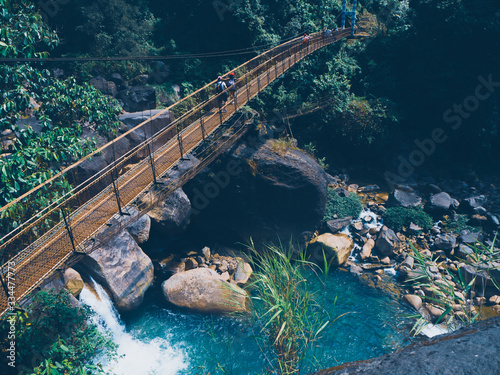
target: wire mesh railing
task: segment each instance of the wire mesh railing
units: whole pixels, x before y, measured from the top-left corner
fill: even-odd
[[[116,213],[127,214],[124,208],[153,185],[173,166],[213,134],[249,101],[272,82],[307,55],[324,46],[333,43],[350,35],[349,30],[341,30],[329,36],[320,33],[312,34],[307,44],[299,37],[271,49],[261,54],[232,70],[237,78],[233,100],[222,105],[223,93],[216,93],[214,81],[210,83],[131,129],[74,164],[66,168],[44,183],[0,209],[0,215],[7,218],[21,206],[25,216],[13,231],[0,232],[1,278],[5,293],[0,293],[0,315],[8,308],[8,293],[4,281],[6,272],[14,268],[16,277],[16,300],[24,297],[44,279],[73,255],[90,251],[85,245]],[[42,209],[37,206],[40,198],[46,191],[57,189],[65,182],[71,182],[73,189]],[[170,111],[176,119],[166,124],[162,122],[162,115]],[[97,172],[88,177],[88,167],[93,163]]]

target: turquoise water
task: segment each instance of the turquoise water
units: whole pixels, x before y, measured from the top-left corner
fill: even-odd
[[[269,353],[263,354],[254,338],[259,332],[245,319],[239,320],[227,317],[200,315],[177,310],[166,305],[159,291],[153,291],[147,295],[144,305],[132,314],[120,317],[124,332],[133,338],[136,344],[154,345],[154,350],[160,350],[156,357],[164,358],[167,352],[172,359],[168,361],[160,360],[143,374],[186,374],[223,373],[215,370],[220,365],[230,374],[259,374],[270,368],[266,358]],[[366,286],[355,277],[346,272],[336,271],[329,275],[324,286],[313,274],[308,276],[308,285],[322,295],[327,291],[324,305],[332,318],[346,314],[327,327],[314,350],[316,361],[305,366],[301,373],[307,373],[316,369],[334,366],[342,363],[371,358],[389,353],[409,344],[412,339],[409,334],[412,322],[405,317],[413,313],[394,296]],[[128,357],[135,357],[137,349],[122,348]]]

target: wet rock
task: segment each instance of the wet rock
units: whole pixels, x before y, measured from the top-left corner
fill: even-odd
[[[484,206],[487,200],[486,196],[482,195],[477,195],[479,196],[475,196],[467,198],[464,200],[465,204],[468,208],[472,209]]]
[[[198,262],[193,258],[187,258],[185,262],[184,261],[185,267],[186,272],[188,270],[194,269],[198,267]]]
[[[242,261],[239,261],[235,271],[234,274],[234,282],[238,284],[244,284],[247,282],[253,271],[251,266],[247,263]]]
[[[364,260],[370,257],[371,255],[372,249],[373,249],[375,245],[375,241],[371,238],[367,240],[363,246],[362,250],[360,254],[361,259]]]
[[[204,313],[218,313],[241,312],[247,311],[247,300],[248,296],[244,290],[235,285],[224,281],[218,273],[208,268],[198,268],[176,274],[162,283],[162,290],[167,301],[177,306]]]
[[[181,188],[180,188],[170,195],[163,201],[158,201],[153,210],[148,212],[154,226],[157,226],[159,230],[174,234],[182,232],[186,228],[190,221],[192,210],[190,200]]]
[[[488,299],[489,303],[497,305],[500,304],[500,296],[496,295],[493,296]]]
[[[401,265],[406,267],[410,269],[413,269],[414,263],[414,258],[411,256],[407,256],[404,261],[403,261]]]
[[[139,245],[145,242],[149,239],[150,230],[151,226],[151,218],[147,215],[142,215],[133,223],[127,227],[128,232],[131,234],[134,239]]]
[[[487,210],[483,207],[478,207],[473,209],[474,214],[485,216],[486,216],[487,212]]]
[[[429,304],[427,304],[426,307],[430,315],[432,321],[435,322],[436,322],[439,317],[443,314],[445,310],[442,307]]]
[[[434,242],[434,246],[436,249],[440,249],[445,251],[449,253],[452,249],[453,250],[456,245],[456,239],[454,235],[450,234],[441,234],[437,235]]]
[[[211,252],[209,247],[204,247],[201,251],[206,260],[209,261],[211,258]]]
[[[454,255],[459,258],[462,259],[466,259],[468,255],[470,255],[474,253],[474,251],[469,247],[463,244],[460,244],[458,248],[455,251]]]
[[[382,229],[376,242],[376,246],[380,253],[386,256],[391,256],[395,254],[400,249],[401,243],[399,239],[393,230],[388,228],[384,226]]]
[[[363,269],[358,265],[353,262],[350,263],[350,267],[349,269],[351,273],[358,276],[363,273]]]
[[[361,187],[357,190],[360,192],[368,193],[369,192],[374,192],[380,190],[380,187],[377,185],[369,185],[367,186]]]
[[[72,268],[69,268],[64,271],[63,278],[64,286],[73,296],[78,297],[78,296],[83,288],[84,284],[83,280],[78,272]]]
[[[392,201],[396,206],[409,207],[415,207],[419,206],[422,202],[422,198],[418,196],[415,191],[405,191],[401,189],[397,189],[391,194]]]
[[[372,375],[390,374],[395,375],[432,375],[436,374],[449,375],[469,374],[496,375],[500,366],[500,357],[497,355],[500,349],[500,317],[495,317],[469,326],[448,334],[437,336],[431,339],[424,339],[395,352],[381,357],[350,363],[346,363],[330,369],[319,371],[311,375],[353,375],[357,374]]]
[[[323,262],[323,251],[328,262],[334,266],[340,266],[346,262],[354,246],[353,242],[346,234],[335,234],[325,233],[313,239],[308,245],[307,250],[312,261],[319,262]]]
[[[402,298],[416,310],[418,311],[422,306],[422,302],[423,304],[421,297],[420,297],[416,295],[408,294]]]
[[[384,265],[390,265],[391,261],[389,257],[385,257],[381,259],[380,258],[380,263]]]
[[[484,296],[489,297],[495,295],[498,291],[495,285],[500,285],[500,267],[488,271],[484,270],[479,270],[474,267],[470,265],[461,264],[459,267],[459,271],[464,279],[468,283],[475,279],[476,292],[480,292],[480,296]],[[485,287],[483,291],[483,286]],[[494,280],[493,282],[492,277]]]
[[[353,223],[352,226],[355,230],[359,232],[359,231],[363,230],[363,223],[358,221],[358,222]]]
[[[489,213],[486,215],[488,219],[490,224],[497,227],[500,226],[500,216],[495,215],[491,213]]]
[[[448,193],[444,192],[440,192],[440,193],[432,195],[430,198],[430,208],[434,210],[438,210],[445,211],[449,210],[450,208],[451,207],[455,209],[459,206],[455,207],[458,202],[458,201],[454,200]]]
[[[137,308],[142,302],[146,291],[153,281],[153,264],[136,243],[128,231],[124,230],[114,236],[106,243],[101,244],[91,253],[84,256],[82,263],[88,270],[91,275],[100,283],[104,285],[110,293],[116,308],[120,311],[128,311]]]
[[[463,230],[458,237],[459,242],[466,244],[473,244],[479,241],[481,241],[481,232],[472,233],[470,230]]]
[[[330,220],[326,223],[329,229],[332,233],[336,233],[338,232],[351,223],[352,219],[352,217],[346,217],[346,218]]]

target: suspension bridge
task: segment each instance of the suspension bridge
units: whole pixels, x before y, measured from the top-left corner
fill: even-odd
[[[22,206],[28,214],[13,231],[1,234],[0,249],[2,256],[0,275],[3,291],[0,291],[0,316],[12,310],[15,302],[19,301],[34,291],[53,275],[92,251],[96,241],[104,241],[96,235],[106,226],[114,228],[116,233],[131,224],[138,216],[129,214],[128,207],[133,203],[143,214],[153,207],[143,197],[153,189],[165,197],[184,184],[240,138],[247,131],[250,120],[242,110],[247,103],[293,66],[310,54],[323,47],[352,36],[354,28],[334,31],[330,34],[320,33],[311,34],[309,42],[305,44],[301,36],[262,53],[232,70],[237,78],[234,99],[220,108],[220,100],[223,93],[215,93],[215,80],[129,130],[22,196],[1,208],[0,213]],[[141,142],[114,159],[92,177],[83,179],[80,173],[83,164],[104,155],[114,155],[117,144],[132,135],[142,138]],[[35,202],[47,192],[57,188],[70,181],[74,187],[66,194],[40,211],[36,210]],[[198,162],[174,179],[164,179],[180,161],[189,159],[194,154]],[[156,131],[153,126],[154,122],[169,111],[174,114],[175,120]]]

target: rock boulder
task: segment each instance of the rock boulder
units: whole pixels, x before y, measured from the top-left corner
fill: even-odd
[[[153,264],[136,243],[128,231],[123,230],[104,243],[99,245],[93,252],[85,256],[82,263],[88,270],[91,275],[109,291],[116,308],[120,311],[128,311],[137,308],[142,302],[145,293],[153,281]]]
[[[340,266],[346,262],[354,246],[353,242],[346,234],[335,234],[325,233],[313,239],[309,244],[307,250],[311,260],[315,262],[323,262],[323,251],[329,264],[336,266]]]
[[[190,221],[191,213],[192,213],[190,200],[181,188],[179,188],[164,200],[158,200],[156,204],[152,210],[147,213],[152,220],[152,224],[162,231],[165,231],[169,233],[180,233],[187,227]]]
[[[210,313],[218,313],[243,312],[247,311],[247,301],[248,295],[244,290],[223,280],[219,274],[215,271],[207,268],[198,268],[188,271],[177,273],[167,280],[163,282],[162,287],[163,293],[167,301],[179,307],[182,307],[199,312]]]
[[[473,374],[496,375],[500,366],[500,358],[497,354],[500,349],[500,317],[495,317],[469,326],[448,334],[440,335],[430,339],[419,341],[393,353],[381,357],[349,363],[345,363],[339,366],[316,372],[311,375],[352,375],[356,374],[371,375],[389,374],[394,375],[430,375],[439,374],[444,375]]]
[[[384,226],[380,232],[379,236],[376,242],[376,246],[382,255],[387,256],[391,256],[395,254],[399,250],[401,243],[399,239],[393,230],[388,228]]]
[[[73,296],[77,297],[80,293],[83,288],[84,284],[83,280],[78,272],[72,268],[69,268],[64,271],[63,278],[64,286]]]
[[[185,190],[189,197],[196,212],[196,222],[199,227],[209,233],[234,241],[245,241],[251,236],[256,240],[276,240],[277,236],[282,238],[297,237],[300,233],[313,230],[320,225],[324,216],[327,197],[327,179],[326,174],[319,164],[307,154],[298,150],[282,147],[273,140],[269,140],[263,143],[259,143],[259,135],[249,135],[248,139],[229,150],[218,162],[213,164],[185,185]]]

